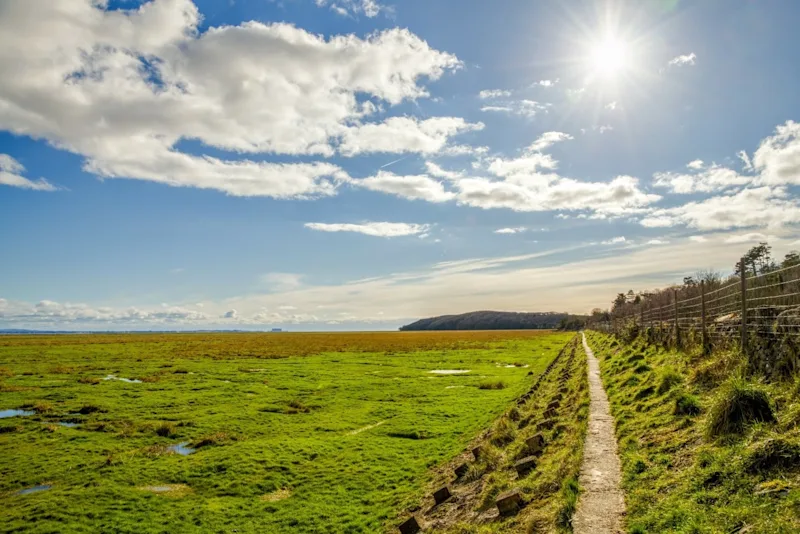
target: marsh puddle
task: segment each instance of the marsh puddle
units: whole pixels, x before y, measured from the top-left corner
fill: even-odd
[[[115,376],[117,375],[110,374],[103,378],[103,380],[116,380],[128,383],[141,383],[141,380],[135,379],[122,378]]]
[[[163,485],[153,485],[138,487],[139,490],[147,491],[172,497],[181,497],[193,491],[190,488],[184,484],[165,484]]]
[[[25,495],[42,491],[48,490],[52,488],[52,485],[38,485],[30,488],[23,489],[16,492],[17,495]]]
[[[185,456],[196,452],[196,449],[188,447],[189,441],[185,442],[182,442],[178,444],[167,447],[167,450],[174,453]]]
[[[29,416],[34,414],[35,412],[33,411],[17,409],[8,409],[4,410],[0,410],[0,418],[6,418],[18,416]]]
[[[452,375],[463,374],[471,372],[471,370],[432,370],[427,372],[440,375]]]

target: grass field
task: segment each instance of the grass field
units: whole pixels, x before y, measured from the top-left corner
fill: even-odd
[[[0,527],[3,532],[337,532],[380,532],[392,528],[399,512],[419,501],[436,467],[462,452],[471,439],[503,413],[549,363],[573,335],[532,331],[512,332],[441,332],[437,333],[100,335],[0,337],[0,410],[23,409],[33,414],[0,419]],[[187,456],[172,452],[168,447],[181,443],[195,451]],[[434,370],[470,370],[461,374],[435,374]],[[52,486],[42,491],[19,494],[38,485]]]
[[[629,345],[605,334],[591,333],[588,340],[601,360],[603,380],[611,402],[619,442],[628,515],[628,532],[635,534],[671,532],[684,533],[734,533],[765,534],[800,532],[800,380],[766,383],[761,377],[747,374],[744,359],[736,353],[723,351],[704,357],[698,349],[687,351],[666,350],[638,339]],[[762,405],[765,411],[754,410]]]

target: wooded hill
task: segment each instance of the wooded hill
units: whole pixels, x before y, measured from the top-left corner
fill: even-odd
[[[550,312],[528,313],[489,311],[476,311],[457,315],[447,315],[423,319],[401,327],[400,331],[447,330],[490,330],[513,329],[545,329],[568,328],[575,316],[564,313]]]

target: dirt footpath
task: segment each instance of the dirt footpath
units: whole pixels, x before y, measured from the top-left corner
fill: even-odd
[[[623,521],[625,513],[624,497],[620,486],[621,478],[621,468],[614,431],[614,421],[611,415],[608,399],[600,378],[599,363],[588,345],[585,335],[582,334],[584,348],[587,355],[590,399],[590,412],[583,461],[580,474],[580,484],[583,490],[573,520],[574,532],[578,534],[612,534],[623,533]]]

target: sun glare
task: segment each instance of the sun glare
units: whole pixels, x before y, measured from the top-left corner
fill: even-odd
[[[589,60],[592,68],[596,73],[606,77],[611,76],[625,70],[628,66],[629,60],[629,53],[627,44],[620,40],[615,38],[607,38],[604,40],[594,45],[591,50]]]

